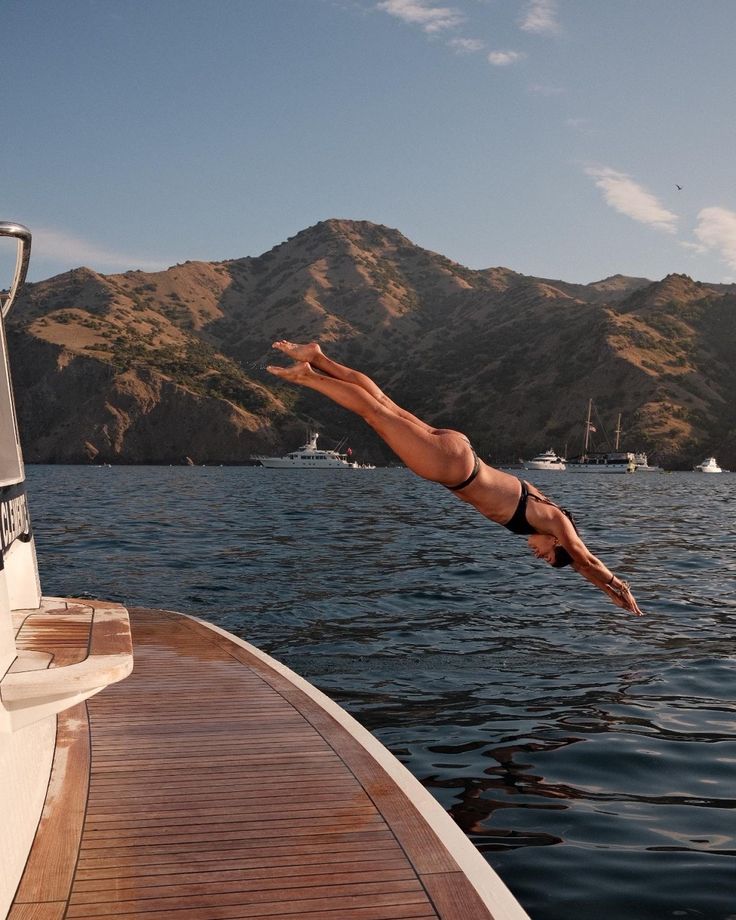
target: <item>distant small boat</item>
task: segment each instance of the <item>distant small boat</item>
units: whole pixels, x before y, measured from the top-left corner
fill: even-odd
[[[318,432],[311,432],[308,437],[307,443],[298,449],[280,457],[255,456],[251,459],[259,461],[265,468],[280,469],[323,470],[364,469],[376,469],[373,465],[358,463],[349,459],[349,455],[335,450],[323,450],[317,448]]]
[[[636,469],[636,472],[662,472],[663,468],[656,465],[649,465],[647,454],[642,452],[636,452],[634,455],[634,461]]]
[[[721,473],[722,470],[713,456],[707,458],[699,464],[694,467],[694,471],[697,471],[705,473]]]
[[[551,448],[526,461],[522,461],[524,470],[543,470],[564,471],[566,468],[566,462],[564,458],[560,456]]]

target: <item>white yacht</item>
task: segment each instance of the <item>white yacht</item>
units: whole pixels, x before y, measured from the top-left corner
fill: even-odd
[[[253,460],[257,460],[265,467],[275,469],[333,470],[346,469],[376,469],[371,465],[358,463],[350,459],[349,455],[335,450],[325,450],[317,448],[318,432],[311,432],[308,437],[307,443],[298,449],[280,457],[254,456]]]
[[[699,464],[694,467],[694,471],[697,471],[705,473],[721,473],[722,470],[713,456],[707,458]]]
[[[564,471],[566,468],[566,462],[564,458],[560,456],[551,448],[526,461],[523,461],[523,468],[527,470],[543,470]]]
[[[649,465],[647,454],[643,452],[636,452],[634,455],[634,461],[636,469],[636,472],[663,472],[662,468],[656,465]]]

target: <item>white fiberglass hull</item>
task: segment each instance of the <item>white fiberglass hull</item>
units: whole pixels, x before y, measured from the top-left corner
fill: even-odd
[[[533,460],[524,462],[523,467],[527,470],[535,470],[539,471],[543,470],[560,471],[566,471],[566,463],[544,462],[538,462]]]
[[[284,458],[258,458],[261,465],[267,468],[280,469],[313,470],[333,471],[338,470],[347,470],[359,468],[357,463],[353,464],[345,462],[335,461],[306,462]]]
[[[578,473],[591,474],[620,474],[633,473],[635,469],[623,464],[585,464],[567,463],[567,471]]]
[[[376,469],[371,465],[358,463],[348,459],[352,452],[340,453],[335,450],[324,450],[317,448],[318,433],[313,432],[305,445],[299,449],[279,457],[253,456],[252,460],[257,460],[263,467],[275,469],[321,470],[332,471],[337,470]]]
[[[721,473],[722,470],[713,456],[705,460],[694,468],[697,471],[705,473]]]

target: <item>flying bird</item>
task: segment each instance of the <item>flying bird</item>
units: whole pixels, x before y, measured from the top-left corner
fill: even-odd
[[[676,183],[676,187],[678,190],[682,190],[683,187],[677,184]]]

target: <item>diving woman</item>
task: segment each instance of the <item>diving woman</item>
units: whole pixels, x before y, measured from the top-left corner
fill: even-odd
[[[268,372],[289,382],[315,390],[363,418],[410,469],[420,477],[443,485],[486,517],[515,533],[527,536],[528,545],[536,557],[557,568],[568,565],[606,594],[615,605],[637,615],[642,614],[627,582],[620,579],[588,549],[579,535],[572,515],[542,494],[536,487],[485,463],[478,457],[467,437],[456,430],[434,428],[394,403],[368,376],[331,360],[316,342],[300,345],[280,339],[272,345],[295,362],[289,367],[267,365]]]

